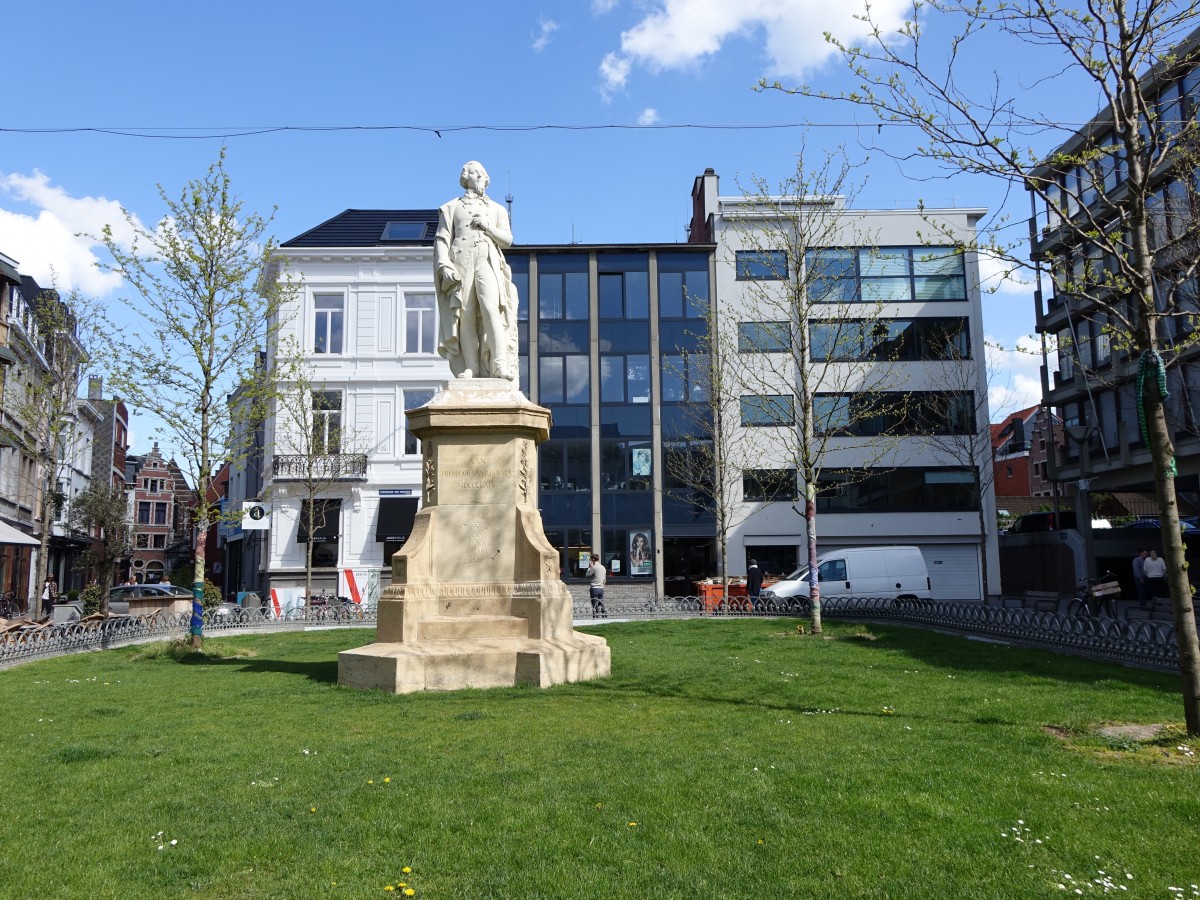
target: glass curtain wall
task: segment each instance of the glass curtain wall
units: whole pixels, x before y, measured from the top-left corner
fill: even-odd
[[[694,421],[694,411],[685,415],[683,407],[704,402],[701,372],[686,373],[686,365],[701,369],[694,351],[702,346],[709,298],[709,252],[611,248],[510,251],[509,259],[521,301],[521,388],[553,413],[550,438],[539,447],[539,504],[548,539],[560,551],[563,577],[584,577],[580,561],[584,549],[600,555],[612,581],[653,581],[661,565],[665,577],[680,577],[679,568],[703,573],[708,564],[702,557],[712,540],[713,515],[689,500],[688,488],[669,489],[660,506],[654,487],[662,459],[655,451],[655,428],[661,425],[664,443],[684,432],[683,421]],[[675,545],[680,537],[688,539],[685,553]],[[651,353],[657,333],[659,353]]]

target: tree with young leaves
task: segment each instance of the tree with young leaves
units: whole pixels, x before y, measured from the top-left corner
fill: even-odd
[[[1162,367],[1180,360],[1193,342],[1200,229],[1192,191],[1200,134],[1192,98],[1158,103],[1160,91],[1196,69],[1200,3],[1165,0],[1099,0],[1075,7],[1050,0],[929,0],[916,4],[899,32],[889,33],[876,22],[868,5],[861,17],[872,30],[863,43],[852,45],[826,35],[844,59],[855,82],[853,89],[831,93],[809,86],[788,89],[777,83],[766,87],[871,109],[882,123],[913,127],[921,142],[891,151],[896,156],[926,160],[938,176],[983,175],[1030,192],[1046,212],[1045,230],[1035,238],[1035,254],[1052,267],[1057,295],[1066,297],[1114,343],[1141,358],[1136,400],[1152,465],[1179,650],[1186,724],[1190,734],[1200,734],[1200,650],[1176,502],[1174,448],[1164,402]],[[1051,122],[1034,107],[1039,97],[1065,92],[1084,97],[1098,93],[1107,104],[1094,123],[1080,130]],[[997,75],[976,88],[979,58],[999,58],[1004,40],[1015,41],[1022,64],[1010,86]],[[1001,221],[981,236],[991,253],[1011,266],[1027,265],[1024,246],[1006,239]]]
[[[97,573],[97,582],[101,587],[101,612],[108,612],[108,587],[112,585],[114,567],[132,552],[134,541],[134,525],[130,517],[128,500],[123,487],[101,481],[93,481],[87,489],[74,497],[70,505],[69,520],[72,526],[89,534],[90,542],[83,555],[84,563]]]
[[[237,437],[255,433],[240,423],[260,421],[276,392],[271,373],[256,367],[257,349],[269,346],[287,295],[287,279],[259,279],[274,255],[275,243],[266,235],[271,219],[248,211],[233,190],[223,151],[204,176],[188,183],[174,199],[159,185],[166,213],[154,230],[146,229],[129,211],[124,213],[134,241],[127,248],[107,226],[100,238],[113,260],[103,267],[122,276],[135,295],[124,300],[135,322],[123,347],[137,347],[136,352],[120,352],[112,361],[114,387],[132,407],[157,420],[164,443],[174,448],[202,501],[195,513],[192,644],[202,645],[206,536],[219,511],[205,502],[215,473],[225,461],[241,459],[251,447],[236,445]],[[229,405],[225,399],[237,391],[241,402]]]
[[[40,539],[35,578],[37,604],[41,604],[41,587],[47,579],[50,546],[55,519],[67,500],[59,489],[61,470],[86,424],[79,423],[78,396],[90,347],[97,335],[96,305],[73,291],[63,296],[55,289],[43,289],[31,298],[25,325],[17,330],[20,338],[12,343],[19,357],[20,375],[9,380],[10,390],[6,403],[17,445],[37,461],[37,504]],[[38,614],[47,615],[50,610],[42,608]]]
[[[809,570],[817,572],[818,538],[817,496],[824,490],[842,489],[896,464],[898,443],[894,428],[904,404],[905,371],[898,363],[896,324],[884,299],[859,296],[852,273],[857,256],[881,261],[870,220],[849,208],[857,192],[854,167],[841,149],[818,157],[798,153],[795,171],[776,187],[757,177],[739,199],[726,205],[719,243],[735,271],[738,288],[723,319],[738,329],[723,338],[736,409],[729,418],[742,437],[754,434],[766,448],[757,472],[774,473],[767,497],[788,500],[804,520]],[[811,576],[810,593],[813,633],[822,632],[820,581]],[[787,484],[777,483],[778,473],[787,473]],[[862,422],[879,426],[863,429]]]

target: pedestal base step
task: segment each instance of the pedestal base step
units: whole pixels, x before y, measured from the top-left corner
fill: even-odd
[[[529,683],[541,687],[608,676],[611,670],[610,648],[602,638],[573,631],[568,638],[550,640],[489,638],[485,640],[442,640],[407,643],[377,643],[339,653],[339,684],[352,688],[381,690],[394,693],[469,688],[487,688]]]

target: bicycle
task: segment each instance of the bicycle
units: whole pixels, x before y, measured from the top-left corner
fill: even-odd
[[[1092,618],[1099,617],[1102,611],[1111,619],[1117,619],[1114,600],[1120,598],[1121,588],[1114,573],[1107,572],[1098,579],[1081,579],[1077,586],[1076,596],[1067,604],[1067,615],[1079,618]]]
[[[0,618],[9,619],[17,618],[22,615],[22,611],[17,601],[15,590],[0,594]]]

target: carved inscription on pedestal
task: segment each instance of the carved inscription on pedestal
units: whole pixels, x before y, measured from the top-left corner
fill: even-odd
[[[500,498],[490,496],[500,489],[511,485],[515,474],[512,468],[495,466],[493,462],[483,455],[466,458],[464,463],[458,465],[450,464],[441,469],[439,473],[440,485],[443,491],[451,491],[457,496],[465,496],[473,498],[478,502],[490,502]]]

